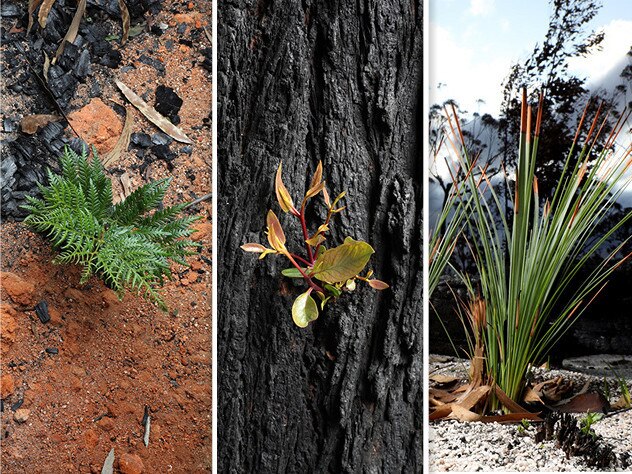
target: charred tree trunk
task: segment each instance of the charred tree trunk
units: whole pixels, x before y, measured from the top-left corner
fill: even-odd
[[[422,104],[422,0],[367,0],[363,2],[238,0],[218,3],[219,186],[218,207],[218,398],[219,472],[226,473],[371,473],[422,472]],[[287,229],[290,216],[281,213],[274,197],[273,176],[282,159],[285,183],[296,201],[304,192],[319,159],[323,161],[324,175],[331,195],[347,190],[347,209],[337,217],[330,240],[340,244],[346,235],[369,242],[376,250],[370,265],[392,288],[380,293],[365,286],[331,304],[315,323],[301,330],[292,323],[291,304],[302,290],[280,275],[287,262],[277,255],[260,260],[238,248],[245,242],[265,242],[265,212],[274,208],[288,234],[288,245],[300,249],[298,234]],[[312,217],[320,215],[315,204],[309,210]]]

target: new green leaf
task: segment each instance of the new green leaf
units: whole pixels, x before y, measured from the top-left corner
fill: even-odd
[[[316,303],[310,294],[311,289],[297,297],[292,307],[292,315],[294,323],[299,327],[304,328],[312,321],[316,320],[318,317],[318,309]]]
[[[359,241],[355,241],[351,238],[347,238],[344,244],[326,251],[318,257],[314,265],[312,275],[319,280],[328,283],[334,283],[343,282],[354,277],[364,269],[374,251],[372,247],[365,242]]]

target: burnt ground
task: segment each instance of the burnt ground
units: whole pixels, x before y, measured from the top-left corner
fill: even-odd
[[[57,0],[43,29],[37,24],[36,11],[33,29],[27,34],[27,2],[2,2],[2,115],[2,262],[1,431],[3,472],[99,472],[109,451],[115,449],[115,470],[122,472],[209,472],[211,467],[211,321],[210,306],[211,236],[210,169],[211,163],[210,2],[144,1],[130,2],[131,36],[125,45],[120,45],[121,23],[117,1],[90,0],[74,44],[67,44],[63,53],[44,78],[44,54],[53,57],[72,20],[76,2]],[[164,286],[163,293],[169,313],[128,292],[122,301],[96,277],[81,286],[79,268],[51,264],[54,253],[46,241],[19,222],[25,216],[19,207],[25,195],[37,193],[35,182],[44,180],[46,166],[56,167],[56,159],[66,144],[78,150],[85,143],[95,146],[103,157],[115,146],[124,125],[126,109],[133,116],[130,145],[108,169],[117,197],[149,180],[174,176],[164,204],[198,201],[185,212],[203,216],[193,237],[203,244],[198,253],[187,260],[191,268],[174,266],[175,279]],[[150,123],[120,94],[113,80],[119,79],[180,127],[194,144],[177,143]],[[32,134],[23,132],[24,118],[37,114],[52,114],[60,117]],[[33,307],[44,299],[49,306],[51,321],[42,324]],[[152,416],[149,446],[143,444],[143,414]]]

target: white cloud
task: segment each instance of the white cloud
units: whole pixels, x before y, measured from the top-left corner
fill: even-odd
[[[502,100],[502,81],[508,72],[512,62],[512,58],[496,54],[481,55],[481,51],[476,49],[471,42],[456,39],[450,30],[446,29],[431,21],[430,26],[430,81],[431,85],[430,102],[440,104],[449,99],[453,99],[464,109],[471,113],[476,112],[498,114]],[[482,106],[476,102],[480,98],[485,102]],[[436,87],[441,83],[441,88]]]
[[[598,29],[602,29],[606,35],[601,45],[602,49],[587,57],[573,58],[569,60],[569,69],[571,73],[587,78],[587,85],[589,85],[600,82],[611,70],[615,66],[620,63],[632,45],[632,21],[626,20],[613,20],[608,24]]]
[[[469,10],[472,15],[477,16],[484,16],[490,14],[494,10],[494,6],[495,0],[470,0],[470,8]]]

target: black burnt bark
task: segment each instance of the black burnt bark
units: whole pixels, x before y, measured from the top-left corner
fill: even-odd
[[[370,0],[359,2],[262,0],[218,3],[218,171],[219,175],[218,208],[218,418],[219,472],[226,473],[373,473],[422,472],[422,102],[422,1]],[[305,289],[280,276],[280,270],[288,266],[279,255],[260,260],[238,248],[245,242],[265,242],[265,214],[272,208],[280,217],[292,248],[299,250],[298,228],[277,206],[273,186],[274,172],[283,159],[284,180],[296,202],[304,192],[319,159],[331,195],[347,190],[347,209],[337,217],[329,240],[340,244],[346,235],[369,242],[377,250],[369,265],[392,287],[381,293],[364,286],[340,299],[306,329],[298,329],[291,320],[291,301]],[[319,199],[307,210],[311,218],[320,216]]]

